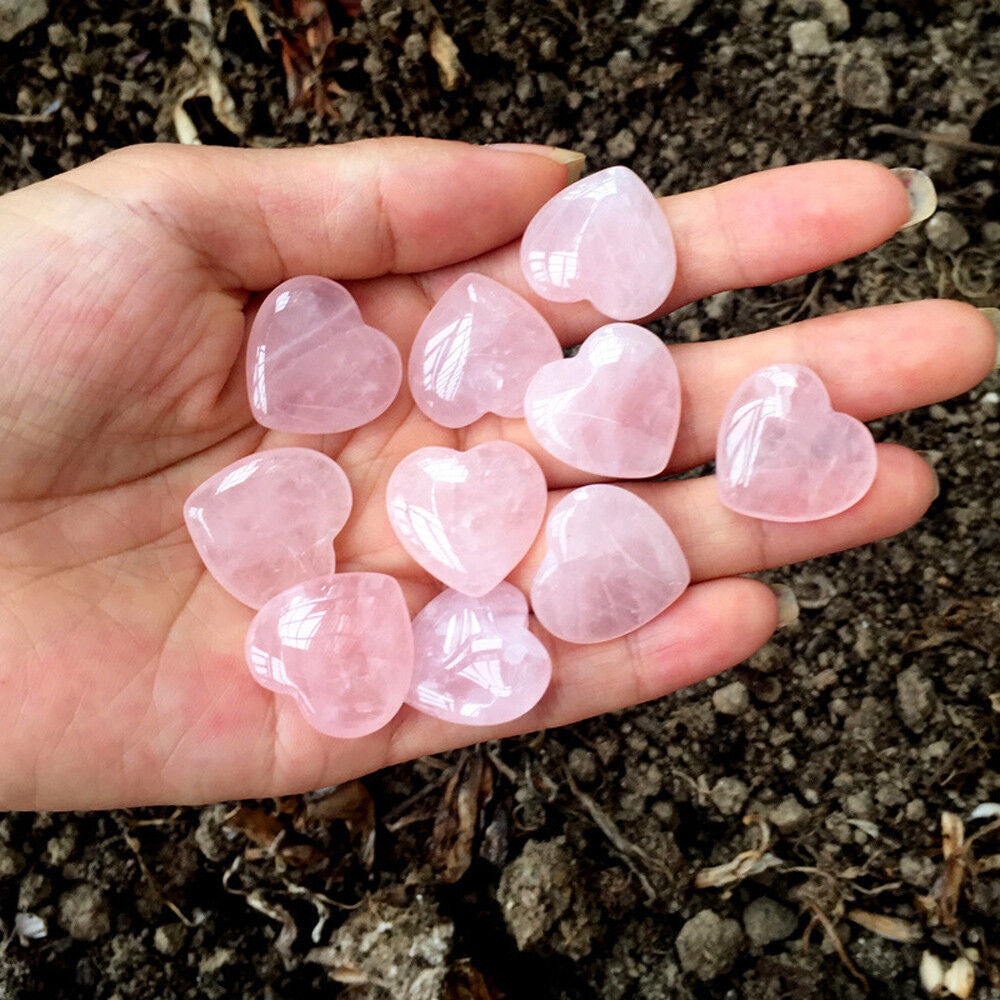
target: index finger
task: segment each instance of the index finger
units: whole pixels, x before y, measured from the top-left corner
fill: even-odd
[[[651,320],[685,304],[724,290],[768,284],[813,271],[874,248],[898,231],[910,217],[909,198],[901,181],[889,170],[877,164],[854,160],[815,162],[758,172],[695,191],[660,198],[660,205],[671,226],[677,249],[677,277],[668,298]],[[557,304],[540,299],[528,287],[520,268],[517,241],[468,261],[417,276],[425,294],[435,302],[461,274],[474,270],[495,278],[531,301],[549,320],[564,345],[575,344],[608,319],[587,303]]]

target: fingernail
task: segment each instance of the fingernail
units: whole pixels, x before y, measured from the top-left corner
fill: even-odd
[[[505,151],[522,152],[545,156],[566,166],[567,183],[573,183],[581,177],[586,161],[585,153],[566,148],[525,143],[497,143],[495,144],[486,144],[483,148]]]
[[[937,199],[936,190],[932,180],[927,174],[918,169],[907,167],[892,168],[892,173],[900,180],[906,190],[909,199],[910,209],[910,216],[901,229],[910,228],[928,219],[935,211],[937,207]]]
[[[790,586],[781,583],[768,585],[777,598],[778,616],[777,630],[780,630],[799,619],[799,605],[794,592]]]
[[[1000,309],[989,307],[979,309],[993,325],[994,331],[998,339],[998,349],[996,358],[994,362],[994,370],[1000,370]]]
[[[941,483],[940,478],[936,470],[932,466],[931,470],[934,478],[934,494],[932,502],[937,500],[940,496],[941,490]]]

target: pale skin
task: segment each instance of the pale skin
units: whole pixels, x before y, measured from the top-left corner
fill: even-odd
[[[569,488],[593,480],[541,454],[521,422],[487,417],[462,432],[437,427],[414,407],[405,387],[385,415],[355,432],[314,439],[266,431],[251,421],[241,354],[248,313],[262,294],[287,277],[314,272],[346,282],[368,322],[391,334],[404,354],[433,299],[465,270],[482,270],[522,292],[515,242],[533,213],[566,182],[565,167],[538,151],[499,151],[429,140],[397,139],[305,150],[251,151],[157,146],[129,149],[0,199],[0,253],[5,361],[0,391],[0,809],[78,809],[275,795],[333,784],[403,760],[485,739],[560,725],[660,696],[738,663],[768,640],[779,620],[775,596],[763,583],[741,576],[893,535],[919,519],[935,495],[934,474],[920,456],[898,445],[880,444],[878,477],[869,495],[849,512],[813,524],[770,524],[735,515],[719,505],[712,478],[633,486],[669,521],[689,559],[694,584],[677,603],[629,638],[593,646],[575,646],[546,638],[554,660],[554,683],[535,711],[502,729],[485,731],[441,723],[406,708],[381,732],[349,742],[317,734],[289,700],[256,686],[242,660],[242,640],[253,613],[230,597],[204,570],[184,529],[181,502],[198,483],[237,458],[281,444],[306,444],[337,458],[352,481],[355,510],[336,543],[339,568],[397,575],[414,613],[440,589],[400,548],[388,525],[383,500],[387,477],[400,458],[422,445],[464,447],[500,436],[521,443],[542,462],[555,501]],[[710,460],[725,399],[751,370],[772,362],[805,362],[825,380],[835,406],[866,420],[954,396],[981,381],[994,363],[998,342],[979,311],[955,302],[930,301],[847,312],[731,340],[672,347],[683,385],[683,417],[671,472]],[[908,218],[907,198],[896,178],[877,165],[844,161],[783,168],[661,201],[678,243],[679,279],[661,312],[724,289],[769,283],[850,257],[889,239]],[[555,307],[537,301],[566,345],[578,342],[602,321],[587,304]],[[541,540],[510,578],[526,590],[545,545]]]

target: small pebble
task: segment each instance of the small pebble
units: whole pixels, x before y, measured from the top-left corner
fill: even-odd
[[[896,704],[900,717],[905,725],[915,733],[922,733],[927,727],[936,707],[937,702],[932,681],[923,672],[919,666],[914,665],[902,671],[896,678],[897,697]]]
[[[25,941],[41,940],[47,937],[48,932],[46,921],[41,917],[33,913],[21,911],[15,915],[14,927],[17,934]]]
[[[786,939],[796,931],[798,924],[798,919],[793,911],[769,897],[760,897],[752,901],[745,909],[743,915],[743,925],[748,938],[754,947],[763,947],[774,942]]]
[[[0,0],[0,42],[9,42],[16,36],[41,20],[48,14],[48,5],[47,0]]]
[[[744,940],[743,932],[737,920],[722,918],[712,911],[707,909],[699,912],[685,923],[678,935],[675,943],[682,968],[702,981],[710,981],[729,971],[742,951]]]
[[[718,810],[724,815],[736,815],[741,811],[749,796],[749,789],[745,783],[738,778],[727,776],[717,780],[710,793],[710,798]]]
[[[818,16],[824,21],[834,35],[841,35],[849,29],[851,21],[851,13],[848,4],[843,0],[813,0],[812,6],[816,7]]]
[[[624,128],[614,135],[607,143],[607,152],[612,159],[618,161],[628,160],[635,152],[637,143],[635,134],[628,128]]]
[[[48,878],[38,872],[28,872],[21,878],[18,894],[18,909],[24,911],[31,911],[50,897],[52,890],[52,886]]]
[[[576,781],[582,784],[592,784],[598,777],[597,759],[594,753],[578,746],[570,751],[567,764],[569,771]]]
[[[798,56],[824,56],[830,54],[831,46],[827,33],[826,25],[821,20],[804,20],[795,22],[789,27],[789,34],[792,50]]]
[[[716,712],[724,715],[737,716],[743,714],[750,706],[749,692],[745,684],[740,681],[734,681],[713,692],[712,698],[713,706]]]
[[[174,922],[157,927],[154,933],[154,946],[159,953],[168,956],[175,956],[183,945],[186,937],[187,929],[181,922]]]
[[[75,940],[92,942],[108,934],[111,928],[109,906],[104,896],[97,887],[89,883],[82,882],[61,896],[58,903],[58,924]]]
[[[761,673],[768,674],[784,669],[788,666],[790,658],[788,651],[785,647],[769,642],[754,654],[747,662],[751,668]]]
[[[794,797],[789,796],[784,799],[770,811],[769,819],[781,833],[785,834],[797,831],[803,827],[809,818],[809,811],[802,806]]]
[[[938,211],[925,225],[925,232],[928,240],[936,248],[944,252],[956,252],[968,244],[970,237],[968,232],[955,216],[948,212]]]
[[[835,74],[835,86],[838,96],[848,105],[867,110],[888,110],[892,94],[891,82],[879,50],[866,39],[856,43],[845,51],[837,66]]]
[[[25,868],[25,860],[23,854],[6,844],[0,844],[0,880],[6,879],[19,874]]]
[[[845,800],[845,810],[848,815],[855,818],[864,819],[871,819],[875,814],[874,802],[871,793],[866,790],[865,790],[848,795]]]

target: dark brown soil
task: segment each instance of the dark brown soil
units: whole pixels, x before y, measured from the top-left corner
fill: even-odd
[[[0,817],[0,998],[325,997],[474,1000],[861,997],[922,997],[917,970],[924,949],[948,965],[965,949],[974,966],[976,998],[1000,997],[1000,872],[974,862],[1000,853],[1000,835],[985,834],[942,874],[942,816],[958,814],[972,834],[990,821],[971,818],[974,807],[1000,799],[1000,498],[996,492],[1000,379],[996,374],[964,398],[881,422],[876,435],[924,450],[941,476],[942,493],[925,520],[904,537],[780,573],[801,596],[802,619],[734,673],[655,704],[558,731],[403,766],[332,797],[180,810]],[[924,296],[955,296],[985,307],[1000,305],[997,159],[872,131],[881,124],[1000,142],[1000,8],[994,0],[743,0],[511,0],[365,0],[356,18],[346,4],[330,3],[338,43],[324,74],[348,93],[332,97],[335,118],[289,107],[278,47],[262,49],[240,5],[214,0],[214,32],[244,135],[233,135],[200,97],[185,106],[203,141],[263,145],[342,140],[385,133],[553,143],[584,149],[593,168],[624,161],[665,193],[788,162],[847,155],[927,168],[970,243],[957,252],[939,249],[919,227],[863,258],[777,287],[722,294],[677,313],[663,328],[669,339],[715,339],[838,309]],[[49,16],[0,49],[0,188],[27,184],[133,141],[174,141],[173,98],[186,74],[188,4],[53,2]],[[756,848],[759,870],[725,887],[696,888],[694,874]],[[462,71],[448,91],[428,46],[437,19],[456,44]],[[788,32],[795,21],[827,21],[829,52],[795,56]],[[461,798],[482,804],[470,849],[456,806]],[[21,937],[37,917],[44,936]]]

